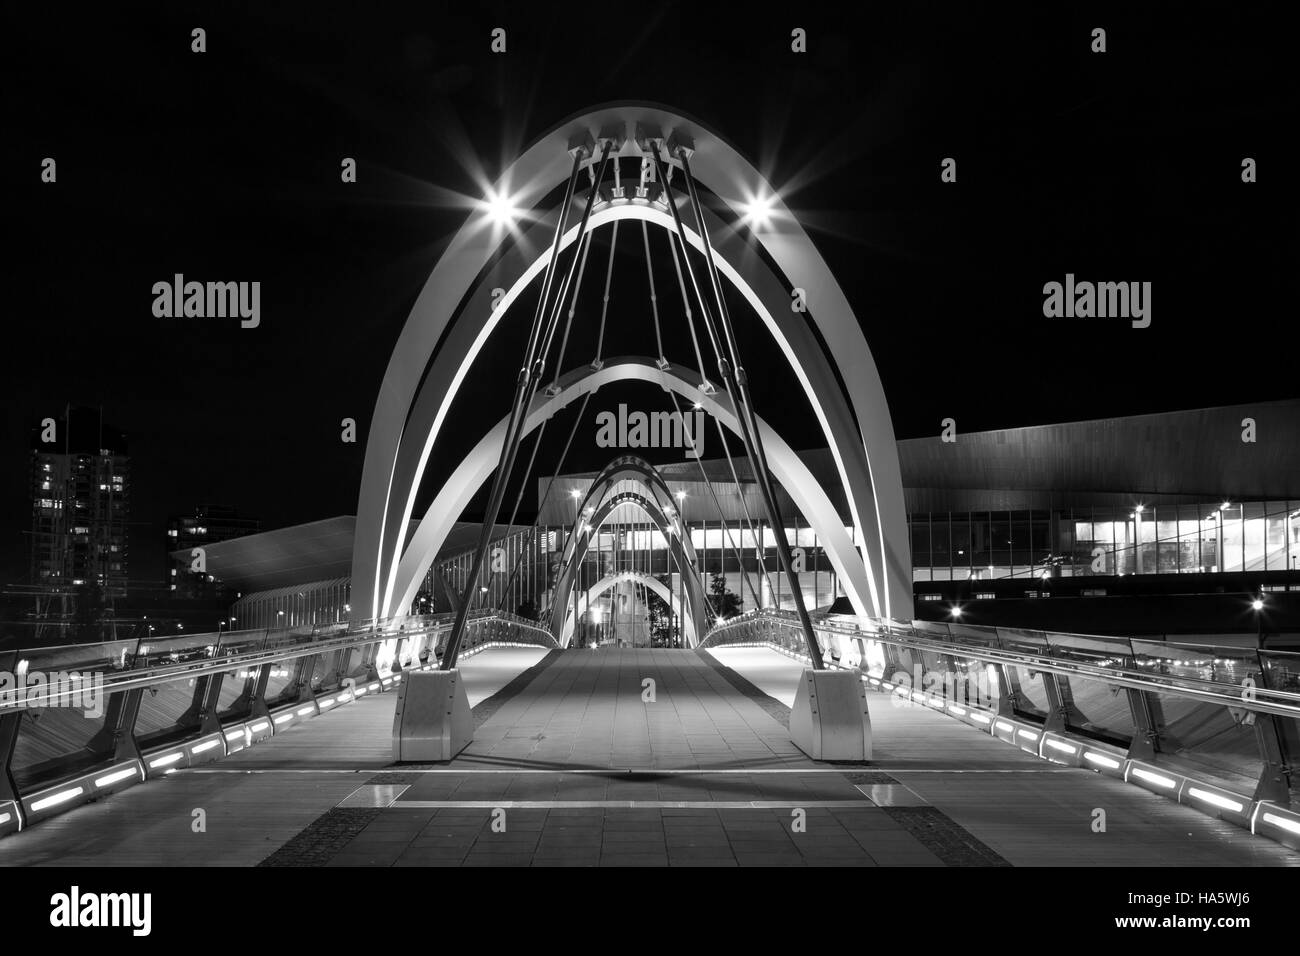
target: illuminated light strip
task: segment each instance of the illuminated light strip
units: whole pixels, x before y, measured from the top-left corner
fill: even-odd
[[[311,714],[315,712],[315,708],[312,706],[307,706],[299,709],[296,713],[297,716],[306,716]]]
[[[264,720],[252,725],[247,729],[252,733],[257,733],[262,731],[268,729],[270,725],[267,721]]]
[[[325,707],[332,706],[335,702],[335,698],[324,698],[317,702],[320,707]]]
[[[1072,745],[1060,741],[1048,739],[1045,744],[1059,751],[1068,753],[1074,755],[1078,753],[1078,748]]]
[[[1140,768],[1132,768],[1132,774],[1157,785],[1167,788],[1173,788],[1177,785],[1175,780],[1162,776]]]
[[[49,807],[58,805],[69,801],[83,794],[83,788],[79,786],[59,792],[50,796],[34,802],[31,806],[33,813]]]
[[[359,697],[364,695],[367,692],[367,688],[361,687],[355,690],[354,696],[359,698]]]
[[[290,713],[286,713],[275,717],[273,722],[278,726],[293,719],[294,714]]]
[[[1030,730],[1020,729],[1018,731],[1018,735],[1034,740],[1038,739],[1039,735],[1038,733]]]
[[[1119,761],[1104,755],[1092,752],[1084,752],[1084,759],[1089,761],[1111,769],[1119,769],[1121,765]]]
[[[889,682],[881,681],[881,686],[891,690],[895,689],[895,685]]]
[[[337,698],[338,702],[342,703],[352,699],[352,694],[344,692],[346,693],[339,694]]]
[[[9,822],[12,816],[6,812],[4,813],[0,813],[0,825],[2,825]]]
[[[948,705],[948,710],[953,713],[963,716],[967,716],[967,712],[965,709],[953,704]]]
[[[1014,729],[1014,726],[1010,724],[1003,721],[998,721],[996,724],[996,729],[1004,731],[1010,731]]]
[[[375,691],[379,690],[381,685],[378,682],[368,685],[367,689],[371,691]]]
[[[226,736],[228,740],[232,740],[245,736],[245,728],[241,727],[233,730],[226,731]]]
[[[137,771],[135,767],[129,767],[108,774],[95,780],[94,785],[98,788],[106,787],[125,779],[136,775]]]
[[[1279,816],[1265,811],[1262,816],[1263,822],[1279,827],[1291,833],[1300,835],[1300,822]]]
[[[183,752],[176,752],[150,761],[148,765],[150,769],[163,766],[167,766],[180,760],[184,756]]]
[[[218,746],[221,741],[215,740],[210,740],[208,741],[197,745],[191,748],[191,755],[205,752]]]
[[[1246,806],[1242,803],[1228,798],[1221,795],[1192,786],[1187,791],[1189,795],[1221,808],[1231,810],[1235,812],[1242,812]]]

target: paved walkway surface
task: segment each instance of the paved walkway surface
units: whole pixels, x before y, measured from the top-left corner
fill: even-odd
[[[689,651],[608,649],[557,653],[490,651],[464,663],[478,725],[470,748],[446,765],[394,765],[391,760],[392,694],[368,697],[210,767],[175,774],[69,813],[0,842],[0,864],[383,866],[472,865],[1229,865],[1297,865],[1299,854],[1109,777],[1048,764],[925,707],[894,707],[885,695],[870,695],[876,758],[869,766],[830,765],[809,760],[791,744],[785,724],[801,665],[770,650],[729,648],[710,655]],[[207,809],[207,833],[192,833],[192,809]],[[1095,808],[1107,810],[1107,833],[1091,831]]]

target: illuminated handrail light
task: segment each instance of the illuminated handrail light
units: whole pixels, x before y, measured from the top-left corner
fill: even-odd
[[[961,716],[966,716],[968,711],[954,704],[949,704],[947,709],[951,712]]]
[[[1078,748],[1073,745],[1060,741],[1050,739],[1046,741],[1046,745],[1056,750],[1074,755],[1078,753]]]
[[[149,761],[148,768],[153,769],[159,767],[168,766],[181,760],[184,755],[183,752],[175,752]]]
[[[280,725],[289,721],[292,720],[295,715],[292,713],[285,713],[274,718],[274,722],[276,725]]]
[[[1146,770],[1142,768],[1133,768],[1131,774],[1156,785],[1169,789],[1176,787],[1176,781],[1172,779]]]
[[[11,817],[9,813],[5,812],[0,814],[0,825],[6,824],[10,821]]]
[[[225,731],[225,735],[229,741],[241,737],[245,735],[245,727],[240,727]]]
[[[323,698],[317,701],[318,705],[323,708],[325,707],[332,706],[335,702],[334,698]]]
[[[1090,762],[1112,769],[1117,769],[1121,766],[1120,762],[1108,756],[1090,751],[1084,753],[1084,759]]]
[[[312,706],[305,706],[296,711],[297,716],[307,716],[314,713],[315,708]]]
[[[1015,727],[1011,724],[1004,721],[998,721],[996,724],[996,729],[1003,731],[1012,731]]]
[[[992,718],[988,717],[988,716],[976,713],[971,713],[970,715],[971,719],[979,723],[986,725],[992,723]]]
[[[268,722],[264,720],[249,726],[248,730],[252,733],[257,733],[268,729],[270,725]]]
[[[1189,795],[1218,807],[1236,812],[1242,812],[1246,806],[1242,803],[1221,795],[1192,786],[1187,791]]]
[[[1273,814],[1265,811],[1262,815],[1263,822],[1279,827],[1291,833],[1300,835],[1300,822]]]
[[[85,793],[82,787],[78,786],[61,791],[52,795],[33,802],[32,807],[33,812],[38,811],[67,802]]]
[[[1030,730],[1020,729],[1017,733],[1021,736],[1034,740],[1038,740],[1038,733]]]
[[[203,753],[216,747],[220,744],[220,740],[210,740],[196,745],[191,748],[191,755]]]
[[[102,777],[95,779],[94,784],[96,788],[104,788],[128,778],[137,775],[137,769],[134,767],[128,767],[108,774]]]
[[[345,702],[353,698],[350,693],[343,693],[339,694],[337,698],[338,702]]]

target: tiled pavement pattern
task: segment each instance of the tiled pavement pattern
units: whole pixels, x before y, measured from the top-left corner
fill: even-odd
[[[330,866],[453,865],[1005,865],[1005,861],[885,774],[866,771],[848,774],[807,759],[792,745],[780,719],[789,710],[707,656],[684,651],[611,650],[567,653],[537,671],[527,688],[501,704],[479,728],[471,748],[450,766],[399,768],[373,776],[360,791],[389,787],[380,802],[395,801],[372,819],[349,808],[334,809],[319,822],[319,841],[337,848],[342,813],[358,831],[330,860]],[[323,855],[311,840],[298,839],[266,862],[317,863]],[[871,787],[898,799],[907,806],[879,806],[868,796]],[[646,677],[654,681],[654,702],[643,700]]]

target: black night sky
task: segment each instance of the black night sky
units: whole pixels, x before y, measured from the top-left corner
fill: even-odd
[[[366,431],[383,371],[409,309],[445,243],[467,215],[446,197],[478,192],[466,156],[494,179],[506,158],[568,115],[610,100],[650,99],[699,118],[753,158],[803,219],[857,312],[883,377],[898,437],[934,435],[949,415],[962,431],[1295,397],[1295,354],[1296,179],[1283,146],[1296,126],[1294,37],[1267,6],[1071,5],[794,4],[779,8],[693,2],[613,5],[170,4],[93,14],[58,4],[7,11],[4,167],[9,228],[0,455],[0,585],[26,578],[30,428],[68,403],[97,406],[130,436],[133,473],[131,579],[160,580],[164,518],[206,501],[234,505],[270,528],[355,512]],[[1101,280],[1153,282],[1153,324],[1044,319],[1042,285],[1070,273]],[[262,324],[153,317],[151,285],[180,272],[197,279],[261,281]],[[457,406],[458,439],[507,411],[519,336],[499,335]],[[609,353],[646,352],[644,275],[628,279]],[[759,413],[796,434],[808,411],[773,388],[758,396]],[[754,334],[741,340],[752,376],[789,376],[771,343]],[[589,439],[576,445],[568,469],[600,467],[608,457]],[[340,443],[340,419],[356,418],[363,441]],[[358,159],[359,183],[340,183],[341,157]],[[808,53],[790,53],[791,28],[808,30]],[[957,157],[958,183],[940,183],[939,163]],[[40,183],[43,157],[57,158],[58,183]],[[507,54],[489,52],[494,26],[507,28]],[[207,29],[208,52],[190,53],[192,27]],[[1241,159],[1255,157],[1260,181],[1242,184]],[[1108,52],[1090,53],[1090,31],[1106,28]],[[559,441],[540,455],[538,470],[550,474]]]

